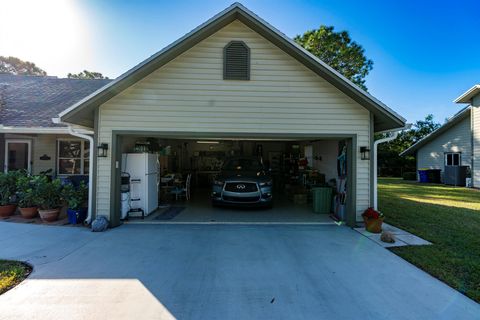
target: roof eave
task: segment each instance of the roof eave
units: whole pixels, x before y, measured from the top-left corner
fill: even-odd
[[[456,103],[471,103],[472,98],[479,94],[480,94],[480,85],[476,84],[478,85],[475,85],[460,96],[456,99],[453,101]]]
[[[427,144],[431,140],[435,138],[457,124],[460,121],[470,114],[471,108],[467,107],[452,117],[444,124],[440,127],[411,146],[399,154],[401,156],[405,156],[414,154],[417,150]]]

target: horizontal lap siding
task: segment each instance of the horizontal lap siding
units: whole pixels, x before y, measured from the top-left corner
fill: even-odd
[[[476,188],[480,188],[480,97],[478,97],[477,102],[473,108],[472,106],[472,116],[473,138],[473,172],[472,176],[473,180],[473,186]]]
[[[466,117],[466,118],[451,128],[422,147],[417,152],[417,163],[418,169],[424,168],[437,169],[441,169],[443,171],[445,166],[444,161],[444,154],[447,152],[461,152],[461,159],[462,165],[471,166],[472,153],[471,142],[471,122],[470,117]]]
[[[369,146],[370,119],[369,112],[337,89],[240,22],[236,21],[200,43],[101,106],[99,116],[99,142],[111,142],[113,130],[167,131],[237,133],[255,133],[261,137],[262,133],[353,134],[358,136],[357,146]],[[250,47],[251,61],[251,81],[223,80],[223,47],[232,40],[242,40]],[[97,207],[99,214],[109,215],[110,158],[98,158],[98,184]],[[369,162],[358,159],[357,202],[359,211],[369,206]]]

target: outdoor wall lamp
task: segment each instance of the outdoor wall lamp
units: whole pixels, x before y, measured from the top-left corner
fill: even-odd
[[[361,146],[360,149],[361,156],[361,160],[370,160],[370,150],[369,148],[365,146]]]
[[[97,154],[98,157],[107,157],[108,145],[107,143],[102,143],[97,146],[98,151]]]

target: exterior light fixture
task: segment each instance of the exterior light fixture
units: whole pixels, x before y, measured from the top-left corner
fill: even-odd
[[[97,156],[100,157],[107,157],[108,148],[108,144],[106,143],[102,143],[97,146]]]
[[[370,160],[370,150],[369,148],[365,146],[361,146],[360,149],[361,156],[361,160]]]

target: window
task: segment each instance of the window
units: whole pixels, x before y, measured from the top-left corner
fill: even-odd
[[[250,80],[250,54],[249,49],[244,42],[240,41],[232,41],[224,47],[224,80]]]
[[[461,153],[446,153],[445,156],[445,165],[448,166],[460,166],[461,162]]]
[[[58,140],[57,172],[61,175],[72,175],[89,174],[89,142],[81,140]]]

